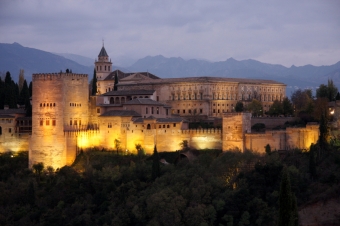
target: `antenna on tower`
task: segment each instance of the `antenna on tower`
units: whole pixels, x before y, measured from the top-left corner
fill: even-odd
[[[104,39],[102,37],[102,44],[104,48]]]

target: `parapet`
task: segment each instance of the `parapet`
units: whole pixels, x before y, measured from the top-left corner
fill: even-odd
[[[88,76],[87,74],[83,74],[67,73],[40,73],[36,74],[33,74],[32,77],[32,81],[41,80],[57,80],[65,78],[87,78]]]

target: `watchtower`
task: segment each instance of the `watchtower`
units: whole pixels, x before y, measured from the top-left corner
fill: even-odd
[[[76,148],[69,148],[73,145],[68,145],[65,133],[69,131],[76,131],[86,127],[88,123],[88,75],[84,74],[62,73],[57,73],[53,74],[33,74],[32,79],[32,133],[29,154],[29,167],[36,163],[41,162],[46,166],[51,166],[56,169],[70,164],[74,161],[76,154]]]

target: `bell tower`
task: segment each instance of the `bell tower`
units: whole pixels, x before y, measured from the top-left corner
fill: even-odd
[[[109,61],[109,57],[104,47],[104,41],[100,52],[98,56],[98,60],[95,60],[95,66],[97,81],[101,81],[105,79],[112,71],[112,65],[111,58]]]

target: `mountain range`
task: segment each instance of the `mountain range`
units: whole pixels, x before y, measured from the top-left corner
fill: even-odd
[[[286,67],[278,64],[269,64],[250,59],[240,61],[230,58],[225,61],[215,62],[194,59],[186,60],[179,57],[172,57],[168,58],[161,55],[156,56],[148,56],[138,60],[130,66],[122,67],[113,66],[112,70],[119,69],[126,72],[148,71],[162,78],[205,76],[266,79],[275,80],[287,84],[287,96],[296,88],[311,88],[314,90],[321,84],[327,84],[327,79],[332,79],[340,91],[340,61],[335,64],[327,66],[315,66],[311,65]],[[10,71],[13,79],[17,81],[20,69],[24,69],[26,79],[30,81],[32,73],[51,73],[65,71],[67,68],[76,73],[84,73],[89,74],[89,78],[92,79],[94,64],[94,58],[90,58],[68,53],[52,53],[32,48],[25,47],[17,43],[10,44],[0,43],[0,72],[4,73]]]

